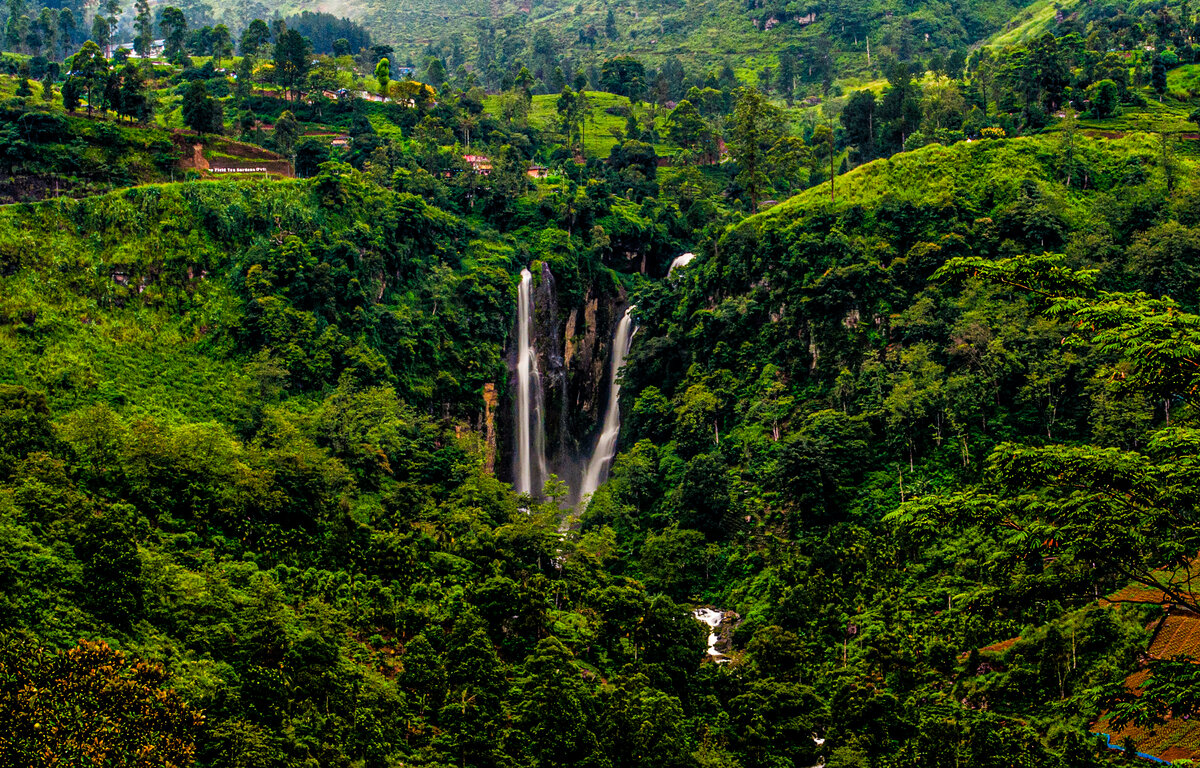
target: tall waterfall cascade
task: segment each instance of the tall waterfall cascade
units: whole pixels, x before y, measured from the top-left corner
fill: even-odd
[[[533,339],[534,310],[532,276],[528,269],[523,269],[518,293],[517,408],[517,440],[515,462],[515,483],[518,493],[533,494],[541,490],[534,483],[546,479],[545,465],[543,412],[541,398],[541,388]]]
[[[596,446],[585,468],[577,497],[584,503],[606,478],[616,451],[620,427],[619,395],[620,391],[619,374],[628,352],[634,331],[631,314],[633,309],[632,305],[626,310],[615,331],[611,349],[609,381],[609,394],[600,436]]]

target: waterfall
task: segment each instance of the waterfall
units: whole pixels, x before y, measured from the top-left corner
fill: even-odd
[[[668,270],[668,278],[675,268],[686,266],[695,258],[695,254],[688,252],[690,253],[683,253],[672,260]]]
[[[516,469],[515,485],[518,493],[535,494],[541,490],[535,483],[535,463],[539,474],[536,480],[544,480],[546,476],[545,467],[543,413],[541,405],[541,389],[533,340],[534,309],[531,272],[523,268],[518,295],[517,424]]]
[[[615,331],[611,349],[609,395],[599,440],[585,468],[578,496],[581,503],[585,502],[604,479],[615,455],[620,426],[619,392],[620,392],[619,373],[623,365],[633,334],[633,327],[631,315],[632,306],[626,310]]]

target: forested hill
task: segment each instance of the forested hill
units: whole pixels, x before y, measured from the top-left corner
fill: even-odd
[[[150,185],[91,198],[6,207],[0,215],[0,610],[10,621],[0,639],[0,761],[23,765],[154,743],[153,765],[250,766],[797,766],[1102,765],[1085,733],[1105,708],[1130,717],[1194,713],[1193,665],[1149,662],[1155,684],[1135,704],[1121,703],[1125,677],[1141,667],[1155,620],[1196,600],[1171,567],[1195,555],[1194,366],[1200,203],[1192,159],[1149,136],[1097,141],[1070,130],[1056,136],[932,146],[869,164],[799,196],[738,224],[666,279],[628,277],[637,330],[623,378],[624,427],[611,481],[594,495],[578,530],[562,527],[555,482],[541,496],[517,496],[494,476],[484,391],[505,379],[518,271],[532,262],[526,243],[379,186],[344,164],[326,163],[312,180]],[[555,283],[614,281],[598,250],[544,252]],[[695,605],[725,608],[718,665],[707,655]],[[1134,581],[1162,586],[1155,600],[1126,605],[1096,599]]]
[[[1116,609],[1096,599],[1132,581],[1162,585],[1167,605],[1194,612],[1188,565],[1198,549],[1187,502],[1198,486],[1192,456],[1196,338],[1198,197],[1191,162],[1164,151],[1160,140],[1140,136],[1110,143],[1068,133],[1048,138],[938,145],[869,164],[838,179],[835,193],[815,188],[741,224],[689,265],[636,294],[638,334],[625,371],[628,423],[611,482],[593,499],[584,529],[610,526],[649,586],[680,597],[698,593],[731,602],[746,617],[734,635],[757,667],[825,689],[838,765],[926,763],[932,753],[973,765],[1047,765],[1044,744],[1063,750],[1064,765],[1092,764],[1078,739],[1133,667],[1130,654],[1144,644],[1145,604]],[[1195,706],[1186,666],[1141,705],[1181,717]]]

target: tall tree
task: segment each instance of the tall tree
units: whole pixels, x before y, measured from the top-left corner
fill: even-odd
[[[793,103],[796,74],[796,56],[790,51],[784,51],[779,54],[779,65],[776,71],[776,91],[782,95],[789,106]]]
[[[223,24],[219,24],[214,27],[210,36],[211,51],[215,66],[220,67],[222,61],[225,57],[233,54],[233,50],[232,38],[228,28]]]
[[[4,36],[6,50],[19,51],[24,42],[28,19],[25,15],[26,7],[24,0],[8,0],[8,17],[5,25]]]
[[[311,66],[311,48],[307,40],[296,31],[285,28],[276,38],[274,63],[276,82],[294,99],[299,100],[299,87],[304,81]]]
[[[36,24],[47,58],[53,58],[57,56],[57,38],[58,34],[57,13],[53,8],[43,7],[38,16]]]
[[[862,89],[851,94],[839,118],[846,133],[846,139],[849,144],[858,148],[859,153],[863,159],[869,159],[875,155],[875,124],[876,98],[874,92]]]
[[[108,71],[108,63],[97,44],[90,40],[85,42],[79,51],[74,56],[71,61],[72,80],[76,80],[76,92],[86,92],[88,115],[92,114],[97,101],[97,97],[101,94],[106,83]]]
[[[108,46],[108,55],[111,55],[111,47],[115,41],[115,37],[118,29],[122,9],[119,0],[107,0],[104,5],[104,9],[108,15],[105,20],[108,26],[107,34]]]
[[[135,34],[133,44],[134,50],[140,58],[148,58],[153,42],[153,18],[148,0],[135,0],[135,20],[134,24]]]
[[[887,75],[889,87],[885,92],[877,113],[886,132],[886,139],[890,149],[897,150],[903,147],[908,136],[919,127],[922,116],[921,101],[921,89],[912,79],[911,71],[907,65],[902,63],[895,63],[889,69]]]
[[[750,198],[752,210],[756,212],[763,192],[770,184],[768,153],[778,140],[783,118],[782,111],[770,102],[758,90],[751,88],[739,89],[729,136],[729,153],[738,164],[737,180]]]
[[[121,82],[119,106],[118,113],[142,124],[148,122],[153,115],[153,102],[149,95],[144,75],[140,69],[132,64],[128,64],[121,70]]]
[[[260,50],[271,38],[271,31],[264,20],[256,18],[243,31],[239,44],[239,50],[242,56],[256,56]]]
[[[381,58],[375,67],[374,74],[379,86],[379,93],[386,99],[388,95],[388,86],[390,79],[390,64],[387,58]]]
[[[76,16],[70,8],[63,8],[59,10],[57,20],[58,32],[59,50],[58,55],[65,56],[75,41],[77,26]]]
[[[1158,96],[1160,103],[1167,88],[1167,75],[1166,66],[1163,60],[1162,56],[1156,56],[1152,65],[1151,78],[1151,86]]]
[[[198,80],[190,84],[184,94],[182,102],[182,115],[185,125],[201,134],[210,133],[222,133],[224,125],[223,110],[220,101],[210,96],[203,82]]]
[[[164,38],[164,54],[168,60],[173,60],[183,52],[186,41],[187,31],[187,20],[182,10],[174,6],[169,6],[163,9],[159,25]]]
[[[98,13],[93,19],[91,34],[91,39],[100,47],[107,48],[110,43],[110,27],[106,18]]]
[[[300,135],[301,131],[300,125],[291,111],[285,110],[275,123],[273,136],[275,144],[280,153],[287,157],[291,158]]]

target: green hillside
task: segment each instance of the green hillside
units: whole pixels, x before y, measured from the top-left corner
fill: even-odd
[[[8,2],[0,79],[0,768],[813,768],[1103,768],[1140,759],[1199,759],[1190,724],[1200,715],[1200,592],[1193,583],[1200,543],[1200,27],[1190,4],[835,3],[831,6],[714,0],[560,4],[392,5],[338,6],[370,28],[325,13],[275,20],[265,5],[63,8]]]

